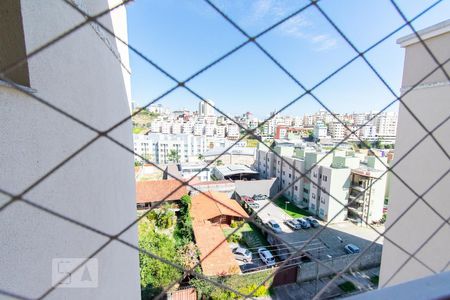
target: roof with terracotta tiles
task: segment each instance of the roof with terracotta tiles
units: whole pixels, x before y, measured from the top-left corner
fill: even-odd
[[[200,253],[201,265],[204,275],[208,276],[227,275],[236,274],[240,272],[239,266],[236,261],[226,240],[220,225],[213,225],[207,221],[199,221],[197,222],[193,222],[193,229],[197,246]]]
[[[167,180],[156,180],[140,181],[136,182],[136,203],[142,203],[157,202],[164,199],[170,201],[179,200],[183,195],[187,194],[187,190],[186,186],[180,186],[182,185],[179,181],[172,179]]]
[[[191,214],[193,221],[209,220],[215,217],[223,215],[245,218],[249,217],[243,208],[236,201],[231,199],[224,193],[211,191],[206,191],[208,192],[200,193],[192,197]]]

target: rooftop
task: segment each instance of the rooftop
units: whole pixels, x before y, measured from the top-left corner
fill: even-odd
[[[418,31],[417,32],[423,41],[424,40],[425,40],[442,34],[450,32],[450,19],[448,19],[444,21]],[[405,47],[415,43],[419,42],[419,40],[416,35],[415,33],[410,34],[398,39],[397,42],[399,44],[403,47]]]
[[[170,179],[166,180],[156,180],[140,181],[136,182],[136,203],[144,203],[157,202],[163,200],[170,201],[179,200],[183,195],[187,194],[187,190],[186,186],[182,186],[180,182],[174,179]]]
[[[238,217],[245,218],[249,217],[245,211],[236,201],[231,199],[224,193],[211,191],[206,191],[208,192],[198,194],[192,197],[191,215],[194,222],[200,222],[211,219],[215,217],[225,215]]]
[[[241,174],[245,173],[248,174],[258,174],[258,172],[245,165],[240,165],[236,164],[236,165],[216,166],[215,168],[224,176],[229,176]]]
[[[225,238],[223,231],[219,225],[213,225],[208,222],[193,222],[193,229],[197,246],[200,253],[201,265],[204,275],[209,276],[213,276],[239,273],[239,267]]]

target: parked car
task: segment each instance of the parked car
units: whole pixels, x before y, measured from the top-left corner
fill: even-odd
[[[294,219],[289,219],[291,220],[286,220],[284,223],[289,227],[294,230],[300,230],[302,228],[300,224]]]
[[[245,273],[246,272],[258,270],[264,268],[266,268],[265,267],[258,264],[252,263],[247,263],[240,266],[240,267],[242,271],[243,272]]]
[[[308,221],[307,221],[303,218],[299,218],[295,220],[300,224],[302,229],[306,229],[310,228],[310,225]]]
[[[261,259],[267,266],[271,266],[275,265],[275,260],[273,256],[270,251],[263,247],[258,249],[258,253]]]
[[[272,229],[275,233],[281,233],[282,231],[280,225],[274,220],[269,220],[269,222],[267,224],[268,227]]]
[[[251,262],[252,260],[252,253],[247,249],[243,247],[238,247],[232,250],[232,251],[236,259],[239,260],[246,262]]]
[[[260,194],[255,194],[254,196],[253,194],[253,199],[258,201],[259,200],[266,200],[268,197],[266,195]]]
[[[360,251],[359,247],[355,246],[357,245],[352,244],[348,244],[344,246],[344,248],[347,254],[350,254],[359,253]]]
[[[244,202],[249,203],[254,203],[255,201],[250,197],[246,196],[242,196],[241,198]]]
[[[258,203],[254,202],[252,203],[248,203],[248,204],[251,208],[255,209],[255,210],[260,208],[260,205]]]
[[[319,222],[315,219],[312,217],[306,217],[305,219],[309,224],[311,227],[315,228],[320,226]]]

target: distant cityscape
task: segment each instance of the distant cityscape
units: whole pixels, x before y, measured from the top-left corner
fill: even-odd
[[[175,151],[177,162],[197,162],[199,156],[208,156],[208,152],[213,149],[225,149],[232,146],[239,147],[256,147],[255,137],[266,143],[270,143],[274,140],[283,140],[300,142],[304,140],[318,142],[322,145],[331,146],[341,142],[348,143],[359,143],[363,141],[387,148],[394,148],[398,116],[396,112],[383,112],[379,114],[375,112],[358,113],[332,114],[324,110],[320,110],[316,113],[302,116],[285,116],[272,113],[270,119],[266,122],[257,118],[250,111],[235,117],[231,120],[221,115],[217,116],[214,109],[214,102],[210,101],[199,103],[198,111],[180,110],[172,111],[161,105],[153,105],[139,113],[133,120],[134,130],[134,149],[137,155],[136,161],[146,158],[157,163],[167,163],[171,161],[170,152]],[[237,143],[238,139],[246,134],[246,130],[254,130],[254,134],[249,134]]]

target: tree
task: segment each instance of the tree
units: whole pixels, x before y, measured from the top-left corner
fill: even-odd
[[[178,269],[166,263],[151,257],[147,253],[139,252],[140,272],[140,280],[142,291],[142,299],[151,299],[157,295],[161,290],[169,286],[174,281],[179,279],[182,274]],[[139,222],[139,247],[171,262],[178,263],[178,258],[174,239],[164,234],[157,233],[149,222]]]
[[[199,160],[203,160],[204,158],[205,157],[201,154],[198,154],[198,158]]]
[[[219,160],[216,161],[216,165],[219,166],[223,165],[223,161],[219,159]]]
[[[193,241],[194,234],[193,236],[192,222],[189,211],[191,204],[191,197],[188,195],[183,195],[180,200],[179,215],[179,219],[174,234],[178,246],[181,247],[186,244]]]
[[[180,155],[179,155],[178,151],[174,150],[170,150],[168,156],[168,160],[172,162],[178,163],[180,159]]]

